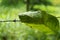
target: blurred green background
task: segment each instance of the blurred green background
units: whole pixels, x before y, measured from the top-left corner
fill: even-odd
[[[26,26],[28,25],[20,22],[0,22],[0,40],[57,40],[55,38],[57,37],[55,36],[53,31],[43,25],[35,25],[37,26],[33,25],[35,27],[31,28],[28,26]],[[16,19],[19,20],[18,14],[19,15],[21,13],[26,12],[26,3],[24,3],[24,0],[0,0],[0,21],[3,20],[12,20]],[[47,6],[43,4],[39,5],[36,4],[35,6],[34,4],[34,8],[40,9],[45,11],[54,16],[59,17],[60,17],[60,0],[46,0],[52,3],[52,5],[47,5]],[[60,22],[60,18],[56,18],[59,20]],[[33,3],[34,1],[35,0],[32,1]],[[41,0],[43,1],[45,0]],[[41,26],[41,27],[40,28],[40,26]],[[37,28],[36,29],[36,27],[37,27]],[[46,35],[45,36],[45,34],[46,34]],[[60,39],[59,38],[59,40],[60,40]],[[31,0],[30,0],[30,1],[31,1]]]

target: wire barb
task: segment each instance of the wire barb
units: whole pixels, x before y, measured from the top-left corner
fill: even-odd
[[[20,20],[1,20],[0,22],[20,22]]]

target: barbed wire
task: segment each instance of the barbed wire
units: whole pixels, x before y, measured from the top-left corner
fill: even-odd
[[[0,20],[0,22],[20,22],[20,20]],[[56,17],[56,18],[60,18],[60,17]]]
[[[20,22],[20,20],[0,20],[0,22]]]

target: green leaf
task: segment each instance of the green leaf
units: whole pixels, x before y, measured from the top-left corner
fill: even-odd
[[[37,24],[41,25],[42,24],[46,26],[44,27],[47,27],[52,30],[52,31],[57,32],[59,28],[59,22],[55,16],[49,14],[44,11],[28,11],[30,12],[21,13],[19,16],[19,17],[21,21],[21,22],[29,24],[32,24],[39,25]],[[31,26],[33,25],[28,25]],[[41,27],[41,26],[40,25],[40,27]]]

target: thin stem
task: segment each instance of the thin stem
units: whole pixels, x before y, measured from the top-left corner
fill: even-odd
[[[27,1],[26,9],[27,8],[26,10],[29,11],[29,7],[30,1],[28,0]]]

